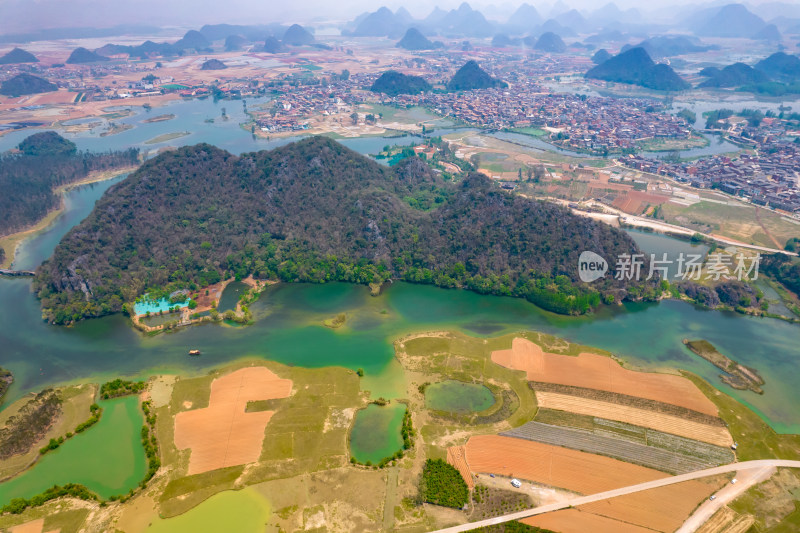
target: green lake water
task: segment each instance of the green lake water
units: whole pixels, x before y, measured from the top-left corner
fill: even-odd
[[[403,448],[403,441],[401,433],[403,418],[407,407],[400,403],[392,403],[385,406],[371,404],[357,412],[350,436],[350,445],[351,455],[358,461],[362,463],[370,462],[377,465],[382,459],[390,457]]]
[[[144,452],[140,442],[140,432],[144,421],[136,395],[123,398],[98,402],[104,410],[99,422],[90,428],[68,440],[57,449],[48,453],[32,468],[7,482],[0,484],[0,507],[16,497],[29,498],[53,486],[74,483],[82,484],[104,498],[126,493],[143,479],[146,469]]]
[[[146,531],[150,533],[217,533],[227,531],[241,533],[258,533],[263,532],[270,515],[269,501],[256,490],[252,488],[246,488],[238,491],[225,491],[217,494],[187,512],[176,517],[167,519],[157,518]]]
[[[679,301],[607,307],[588,317],[556,316],[522,300],[396,282],[378,297],[371,297],[366,287],[340,283],[328,284],[280,284],[269,288],[251,307],[256,324],[241,329],[208,324],[150,338],[132,329],[127,318],[118,315],[85,321],[70,328],[51,326],[42,321],[38,302],[30,291],[31,282],[23,279],[0,279],[0,336],[3,340],[0,365],[12,370],[16,380],[9,393],[7,402],[50,385],[127,377],[145,377],[158,372],[196,374],[243,357],[257,357],[305,367],[342,366],[367,372],[361,385],[375,397],[397,398],[406,394],[402,370],[393,356],[392,339],[408,332],[450,328],[477,336],[492,336],[522,330],[537,330],[610,351],[632,363],[647,368],[677,367],[695,372],[755,409],[779,432],[800,432],[800,417],[795,407],[800,401],[800,327],[786,322],[702,309]],[[741,363],[757,368],[766,379],[764,396],[732,390],[719,381],[717,368],[687,351],[680,341],[684,338],[705,338]],[[348,313],[348,327],[333,330],[322,325],[324,319],[341,312]],[[202,357],[190,358],[185,353],[194,348],[202,350]]]
[[[442,411],[460,414],[465,414],[483,411],[495,404],[494,396],[488,388],[480,384],[467,383],[454,380],[448,380],[443,382],[430,384],[425,390],[425,402],[427,408]]]
[[[197,374],[244,357],[266,358],[292,365],[318,367],[334,365],[366,370],[361,386],[375,397],[397,398],[405,395],[405,380],[399,363],[393,358],[392,339],[410,332],[449,328],[479,336],[493,336],[521,330],[538,330],[613,352],[629,362],[645,368],[677,367],[695,372],[756,410],[778,431],[800,433],[800,386],[800,327],[781,321],[706,310],[678,301],[606,307],[588,317],[568,317],[551,314],[521,300],[395,282],[378,297],[370,297],[367,287],[336,283],[320,285],[299,284],[271,286],[252,307],[255,325],[235,328],[209,324],[150,337],[133,330],[128,320],[120,315],[85,321],[70,328],[51,326],[42,321],[39,303],[31,292],[31,279],[0,278],[0,365],[13,371],[16,380],[7,397],[7,404],[26,393],[52,385],[128,377],[145,377],[160,372]],[[244,118],[241,103],[204,101],[176,102],[154,112],[176,114],[176,119],[162,123],[145,124],[146,112],[124,119],[137,123],[134,129],[105,138],[89,132],[70,137],[82,149],[104,150],[134,146],[161,133],[155,126],[198,133],[178,140],[182,143],[210,142],[236,152],[273,147],[287,139],[275,143],[254,139],[236,123]],[[50,255],[59,239],[90,212],[95,201],[121,178],[71,190],[65,195],[66,211],[51,227],[23,243],[15,265],[19,268],[34,268]],[[764,396],[732,390],[719,381],[717,368],[687,351],[680,341],[685,337],[707,339],[736,360],[758,369],[766,380]],[[658,234],[632,234],[645,252],[696,250],[688,243]],[[341,141],[361,153],[377,153],[388,141],[381,137]],[[323,327],[322,320],[339,313],[348,314],[347,327],[334,330]],[[12,132],[0,138],[0,151],[13,146],[32,132]],[[218,117],[224,105],[231,121],[206,124],[205,118]],[[203,356],[189,358],[186,351],[200,348]]]
[[[226,286],[218,304],[218,311],[223,312],[230,310],[234,310],[239,300],[240,295],[244,293],[248,290],[249,286],[241,281],[233,281]]]

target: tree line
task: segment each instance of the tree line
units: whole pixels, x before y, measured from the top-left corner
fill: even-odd
[[[138,164],[138,149],[103,153],[78,152],[75,145],[54,132],[44,132],[30,136],[20,144],[17,151],[0,154],[0,235],[8,235],[33,224],[59,206],[60,198],[53,190],[59,186],[77,182],[92,172],[109,170]]]

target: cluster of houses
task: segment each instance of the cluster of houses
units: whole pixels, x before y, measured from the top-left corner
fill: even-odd
[[[337,80],[325,85],[303,85],[295,86],[285,85],[274,87],[273,91],[277,93],[270,109],[256,115],[256,124],[262,131],[273,133],[304,130],[309,128],[309,122],[312,117],[323,117],[353,113],[356,104],[362,101],[355,90],[359,88],[365,81],[359,76],[354,76],[347,80]]]
[[[688,139],[692,130],[683,118],[665,113],[651,112],[659,107],[659,103],[644,99],[624,99],[589,97],[582,95],[546,92],[536,83],[522,81],[504,89],[497,88],[456,93],[429,93],[418,95],[400,95],[393,100],[400,105],[420,105],[432,108],[438,113],[454,117],[469,124],[498,129],[537,126],[550,132],[550,141],[567,148],[598,153],[609,153],[632,149],[639,143],[653,139]]]
[[[743,153],[734,158],[724,155],[717,155],[689,162],[670,163],[632,155],[620,159],[627,166],[641,171],[668,176],[698,188],[716,188],[729,194],[746,198],[755,204],[800,214],[800,144],[785,140],[779,140],[760,145],[757,154]]]

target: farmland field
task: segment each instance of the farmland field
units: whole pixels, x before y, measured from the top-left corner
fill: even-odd
[[[720,446],[730,446],[733,441],[727,429],[719,426],[712,426],[672,416],[632,407],[625,406],[550,392],[537,392],[537,401],[541,407],[608,419],[648,428]]]
[[[490,435],[471,437],[465,446],[467,462],[472,472],[492,473],[574,491],[583,494],[591,494],[666,477],[664,473],[605,457],[545,444],[507,437]],[[712,478],[708,480],[692,481],[641,492],[581,506],[587,512],[658,531],[672,532],[688,517],[698,503],[727,481],[723,478]]]
[[[639,372],[625,369],[614,359],[590,353],[582,353],[575,357],[544,352],[540,346],[526,339],[515,338],[510,350],[499,350],[492,353],[492,361],[508,368],[525,371],[529,381],[539,381],[601,390],[634,396],[676,405],[715,416],[717,412],[716,406],[690,381],[680,376]]]
[[[605,456],[674,474],[680,474],[712,467],[721,464],[659,448],[607,436],[594,434],[588,431],[548,425],[535,422],[530,422],[522,426],[499,434],[500,435],[540,442]]]

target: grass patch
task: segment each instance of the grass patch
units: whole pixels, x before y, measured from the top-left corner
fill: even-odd
[[[800,515],[798,511],[799,499],[792,493],[800,487],[800,478],[790,469],[779,469],[777,473],[768,480],[752,487],[730,504],[731,509],[741,514],[747,514],[755,517],[755,522],[750,531],[757,532],[790,531],[798,531],[797,527],[789,527],[800,525]]]

